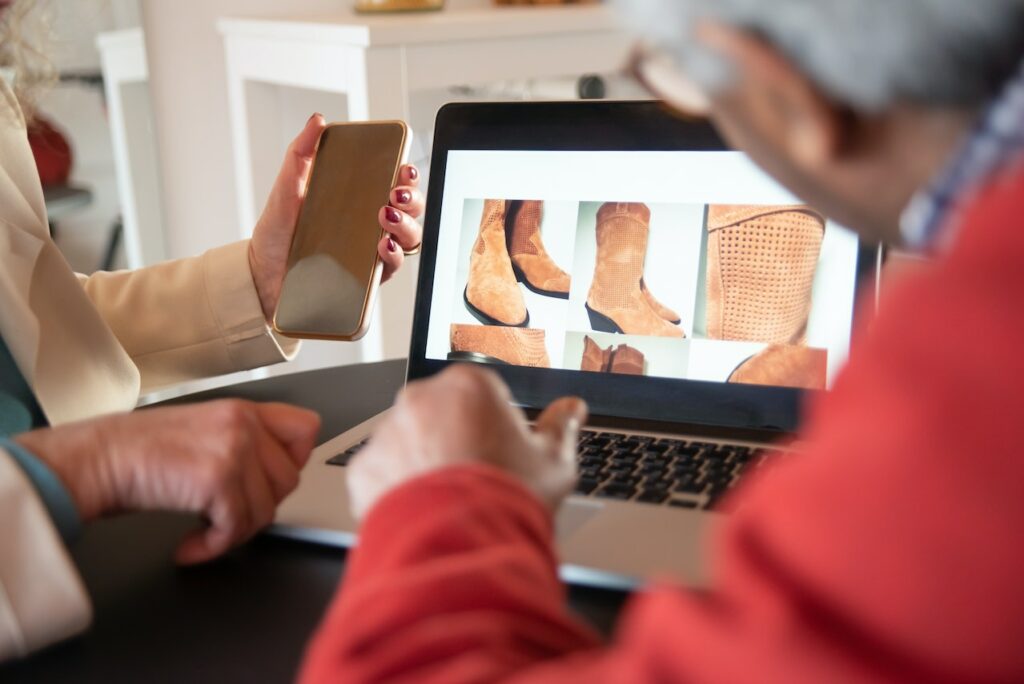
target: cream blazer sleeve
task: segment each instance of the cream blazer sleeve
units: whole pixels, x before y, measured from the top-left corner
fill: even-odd
[[[275,335],[267,326],[251,275],[248,257],[248,241],[244,241],[211,250],[201,256],[173,261],[138,270],[95,274],[89,277],[79,276],[86,293],[140,371],[143,392],[174,383],[260,367],[288,360],[296,353],[298,342]]]

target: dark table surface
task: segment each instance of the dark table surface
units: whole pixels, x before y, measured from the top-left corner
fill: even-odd
[[[196,521],[195,517],[146,513],[115,518],[91,525],[71,551],[94,602],[94,625],[87,634],[0,669],[0,683],[24,682],[284,682],[292,680],[306,642],[335,590],[345,566],[345,551],[263,536],[211,565],[179,570],[170,560],[178,540]],[[239,385],[188,397],[194,401],[228,396],[295,403],[318,411],[324,419],[323,440],[333,436],[379,412],[390,403],[404,379],[404,362],[388,362],[308,372]],[[604,633],[609,632],[625,597],[617,592],[572,587],[569,598],[572,608]]]

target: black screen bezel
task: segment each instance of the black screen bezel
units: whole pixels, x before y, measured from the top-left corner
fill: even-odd
[[[442,108],[437,117],[408,371],[409,382],[444,371],[452,362],[425,358],[448,152],[452,150],[539,151],[722,151],[731,150],[707,121],[683,120],[655,102],[589,102],[531,103],[452,103]],[[648,377],[617,376],[566,370],[542,370],[510,366],[489,366],[509,384],[517,403],[527,409],[538,410],[559,396],[574,395],[587,399],[595,424],[652,429],[686,430],[698,433],[740,435],[758,439],[796,431],[807,392],[794,389]],[[854,327],[875,299],[860,295],[865,284],[873,281],[881,255],[878,247],[859,243]]]

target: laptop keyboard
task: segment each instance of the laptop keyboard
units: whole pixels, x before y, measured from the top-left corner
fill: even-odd
[[[580,434],[578,454],[579,477],[575,490],[576,495],[694,509],[713,509],[724,494],[745,474],[758,467],[774,452],[745,446],[584,430]],[[327,464],[344,467],[369,441],[365,440],[327,460]]]

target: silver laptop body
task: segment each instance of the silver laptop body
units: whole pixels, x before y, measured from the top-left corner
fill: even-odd
[[[719,501],[755,469],[770,467],[797,426],[808,387],[827,387],[846,359],[855,316],[862,315],[856,289],[877,282],[878,250],[861,244],[852,234],[802,206],[741,154],[728,150],[708,124],[680,121],[651,103],[596,103],[450,104],[439,113],[436,127],[423,252],[407,379],[425,378],[460,360],[492,362],[528,414],[562,395],[584,396],[594,416],[580,442],[580,485],[557,516],[557,542],[567,582],[626,589],[654,576],[671,576],[698,588],[706,582],[705,539],[722,517]],[[544,330],[548,368],[528,367],[497,357],[484,341],[477,349],[464,349],[454,331],[467,326],[499,327],[467,297],[466,279],[477,238],[495,197],[504,197],[506,208],[529,202],[544,208],[539,228],[552,259],[573,277],[568,297],[552,297],[523,282],[520,286],[531,316],[529,327]],[[725,252],[753,234],[793,245],[793,230],[812,272],[786,276],[786,293],[804,288],[810,304],[799,334],[789,341],[741,339],[710,319],[726,301],[711,280],[750,282],[744,268],[772,269],[781,261],[776,251],[754,264],[728,262]],[[629,221],[610,222],[619,209],[648,223],[643,286],[674,304],[684,337],[658,338],[611,329],[603,318],[588,315],[603,237]],[[347,548],[355,544],[357,527],[349,512],[345,465],[372,434],[383,413],[316,448],[297,489],[280,507],[272,534]],[[624,345],[638,350],[643,361],[619,370],[612,361],[582,372],[584,343],[612,359]],[[763,361],[784,352],[805,370],[800,376],[783,376],[787,385],[765,384],[782,372]],[[765,319],[780,315],[764,303],[752,307],[742,299],[729,305]],[[740,296],[767,303],[775,295],[748,289]],[[521,229],[506,218],[506,231]]]

